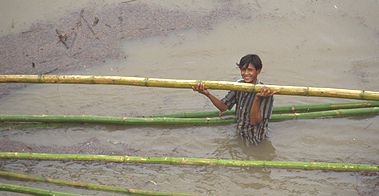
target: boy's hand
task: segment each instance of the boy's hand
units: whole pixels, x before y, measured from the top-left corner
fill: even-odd
[[[273,95],[274,94],[276,93],[274,92],[269,88],[264,86],[264,87],[261,88],[259,92],[258,91],[256,95],[259,97],[268,97]]]
[[[208,96],[210,94],[209,91],[208,91],[203,83],[199,83],[197,84],[192,87],[193,91],[196,91],[204,95]]]

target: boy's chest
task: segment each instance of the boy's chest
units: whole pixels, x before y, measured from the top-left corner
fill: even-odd
[[[255,93],[243,92],[239,92],[236,96],[236,108],[238,112],[243,112],[249,108],[251,108],[251,105],[255,96]]]
[[[254,99],[255,95],[255,93],[253,92],[238,92],[236,96],[236,100],[237,104],[240,104],[251,100]]]

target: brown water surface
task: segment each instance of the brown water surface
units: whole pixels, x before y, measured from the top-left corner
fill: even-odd
[[[267,84],[330,87],[379,91],[379,40],[379,1],[294,1],[206,1],[143,1],[129,2],[130,6],[142,5],[156,11],[173,14],[177,17],[195,19],[188,27],[179,28],[179,22],[174,29],[161,33],[130,33],[120,40],[116,49],[121,55],[106,59],[94,66],[82,65],[80,61],[76,61],[81,69],[68,69],[58,73],[65,74],[115,75],[183,79],[199,79],[236,81],[240,76],[234,64],[246,53],[257,53],[262,57],[264,66],[260,79]],[[379,164],[379,116],[373,117],[285,121],[270,124],[270,139],[256,146],[245,146],[235,132],[233,125],[196,127],[178,126],[141,127],[93,125],[53,125],[43,128],[36,128],[1,125],[0,151],[19,150],[37,152],[119,154],[146,156],[171,156],[234,159],[343,162]],[[136,165],[103,163],[32,161],[0,161],[1,169],[66,179],[152,190],[183,192],[207,195],[375,195],[379,190],[379,179],[378,174],[270,169],[234,168],[201,166]],[[101,85],[36,85],[14,91],[0,99],[0,110],[2,114],[81,114],[123,116],[133,116],[163,114],[185,111],[214,110],[212,104],[204,97],[190,90]],[[275,99],[275,105],[350,101],[338,99],[285,96],[277,95]],[[35,186],[70,192],[87,193],[80,190],[30,183]],[[106,10],[120,10],[120,4],[110,1],[105,1],[97,5],[110,4]],[[172,15],[166,14],[167,18],[156,18],[159,24],[169,25]],[[73,9],[69,4],[62,4],[67,10],[78,9],[81,5],[75,5]],[[221,98],[226,91],[212,91]],[[199,15],[204,16],[203,21],[197,19]],[[54,5],[45,5],[53,9]],[[3,178],[0,182],[9,182]]]

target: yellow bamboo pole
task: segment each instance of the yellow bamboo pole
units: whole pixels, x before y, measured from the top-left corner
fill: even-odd
[[[259,91],[264,86],[270,87],[276,94],[283,95],[311,96],[326,97],[343,98],[369,100],[379,100],[379,92],[375,91],[357,90],[330,88],[305,87],[299,86],[262,85],[260,84],[255,85],[253,84],[223,81],[195,80],[158,79],[160,78],[129,77],[117,76],[104,76],[82,75],[0,75],[0,83],[49,83],[72,84],[102,84],[123,85],[127,85],[151,87],[180,88],[191,88],[196,84],[201,82],[205,84],[208,89],[229,90],[235,90],[248,92]]]

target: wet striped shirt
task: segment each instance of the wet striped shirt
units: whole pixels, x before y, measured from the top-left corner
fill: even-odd
[[[268,126],[268,122],[271,116],[273,107],[273,96],[268,97],[261,99],[261,113],[263,118],[262,122],[257,125],[251,125],[250,120],[250,112],[254,98],[257,94],[254,92],[229,91],[227,95],[220,101],[224,102],[227,105],[229,110],[236,104],[236,113],[235,113],[237,121],[237,130],[244,140],[251,143],[256,144],[260,143],[264,139],[266,138],[267,134]],[[244,82],[241,80],[237,82]]]

